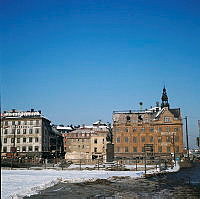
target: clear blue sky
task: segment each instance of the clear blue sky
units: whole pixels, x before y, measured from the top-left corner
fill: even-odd
[[[41,1],[37,0],[31,1],[24,0],[18,1],[0,0],[0,19],[1,79],[2,109],[6,110],[14,108],[21,110],[26,110],[33,108],[40,110],[54,123],[73,124],[89,124],[99,119],[106,122],[112,120],[112,110],[138,109],[140,100],[144,103],[144,109],[154,105],[156,101],[160,101],[163,85],[166,85],[170,104],[172,108],[181,107],[183,117],[186,115],[190,118],[188,122],[190,133],[191,146],[195,144],[195,138],[198,134],[197,121],[200,117],[200,18],[200,0],[181,0],[177,1],[171,0],[164,1],[156,0],[85,0]]]

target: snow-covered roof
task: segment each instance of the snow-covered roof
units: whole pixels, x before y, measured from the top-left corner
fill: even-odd
[[[74,130],[70,127],[64,126],[57,126],[56,128],[59,130]]]

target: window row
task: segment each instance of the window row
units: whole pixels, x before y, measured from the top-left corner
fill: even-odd
[[[151,141],[149,142],[154,142],[155,138],[152,136],[150,137],[139,137],[141,138],[136,137],[130,138],[131,137],[127,137],[121,138],[123,137],[117,137],[116,139],[116,143],[127,142],[125,143],[131,142],[136,143],[140,141],[142,142]],[[162,142],[169,142],[173,143],[173,141],[176,142],[180,141],[179,140],[179,136],[174,136],[174,141],[172,137],[168,136],[167,137],[161,136],[163,137],[158,137],[158,141],[159,143]]]
[[[124,153],[133,152],[133,153],[140,152],[145,152],[145,147],[142,147],[141,149],[137,147],[133,147],[133,148],[126,146],[128,147],[116,147],[116,152],[120,153],[121,151],[121,153],[126,152]],[[158,148],[158,152],[161,153],[161,152],[168,153],[174,152],[172,148],[170,147],[165,147],[165,148],[161,146],[159,147]],[[179,146],[176,146],[175,148],[175,152],[178,153],[179,153]]]
[[[23,125],[21,124],[26,125],[33,125],[34,124],[39,125],[40,124],[40,120],[32,120],[28,121],[24,120],[26,121],[4,121],[4,123],[2,123],[6,126],[11,125]]]
[[[129,129],[131,128],[125,128],[124,130],[120,130],[120,128],[116,128],[115,127],[114,132],[118,132],[122,131],[121,132],[123,131],[128,132],[132,132],[130,131],[135,132],[154,132],[155,130],[155,128],[135,128]],[[162,131],[166,132],[167,130],[167,132],[171,131],[178,132],[179,130],[179,128],[177,127],[174,128],[170,127],[159,127],[158,130],[158,132],[164,132]]]
[[[15,148],[17,148],[17,152],[38,152],[39,150],[39,146],[33,146],[35,147],[31,146],[25,146],[19,147],[19,146]],[[7,152],[11,152],[11,148],[9,147],[3,147],[3,151],[4,153]]]
[[[11,134],[17,134],[15,133],[19,134],[23,133],[24,134],[28,134],[26,133],[32,134],[34,131],[36,134],[40,133],[40,129],[39,128],[35,128],[33,132],[33,129],[13,129],[11,130]],[[8,134],[9,130],[8,132],[8,129],[5,129],[4,132],[4,134]]]
[[[39,143],[39,138],[38,137],[32,138],[34,137],[31,137],[27,138],[14,138],[16,139],[12,138],[4,138],[4,143],[9,143],[10,140],[10,143],[15,143],[13,142],[18,143],[32,143],[33,141],[37,143],[38,141]]]

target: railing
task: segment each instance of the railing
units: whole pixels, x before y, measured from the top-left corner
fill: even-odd
[[[113,114],[118,113],[141,113],[149,110],[124,110],[122,111],[113,111]]]

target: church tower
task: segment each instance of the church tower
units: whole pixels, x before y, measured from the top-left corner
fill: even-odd
[[[168,98],[165,86],[164,86],[162,95],[161,99],[161,101],[162,99],[161,108],[166,107],[170,108],[169,107]]]

